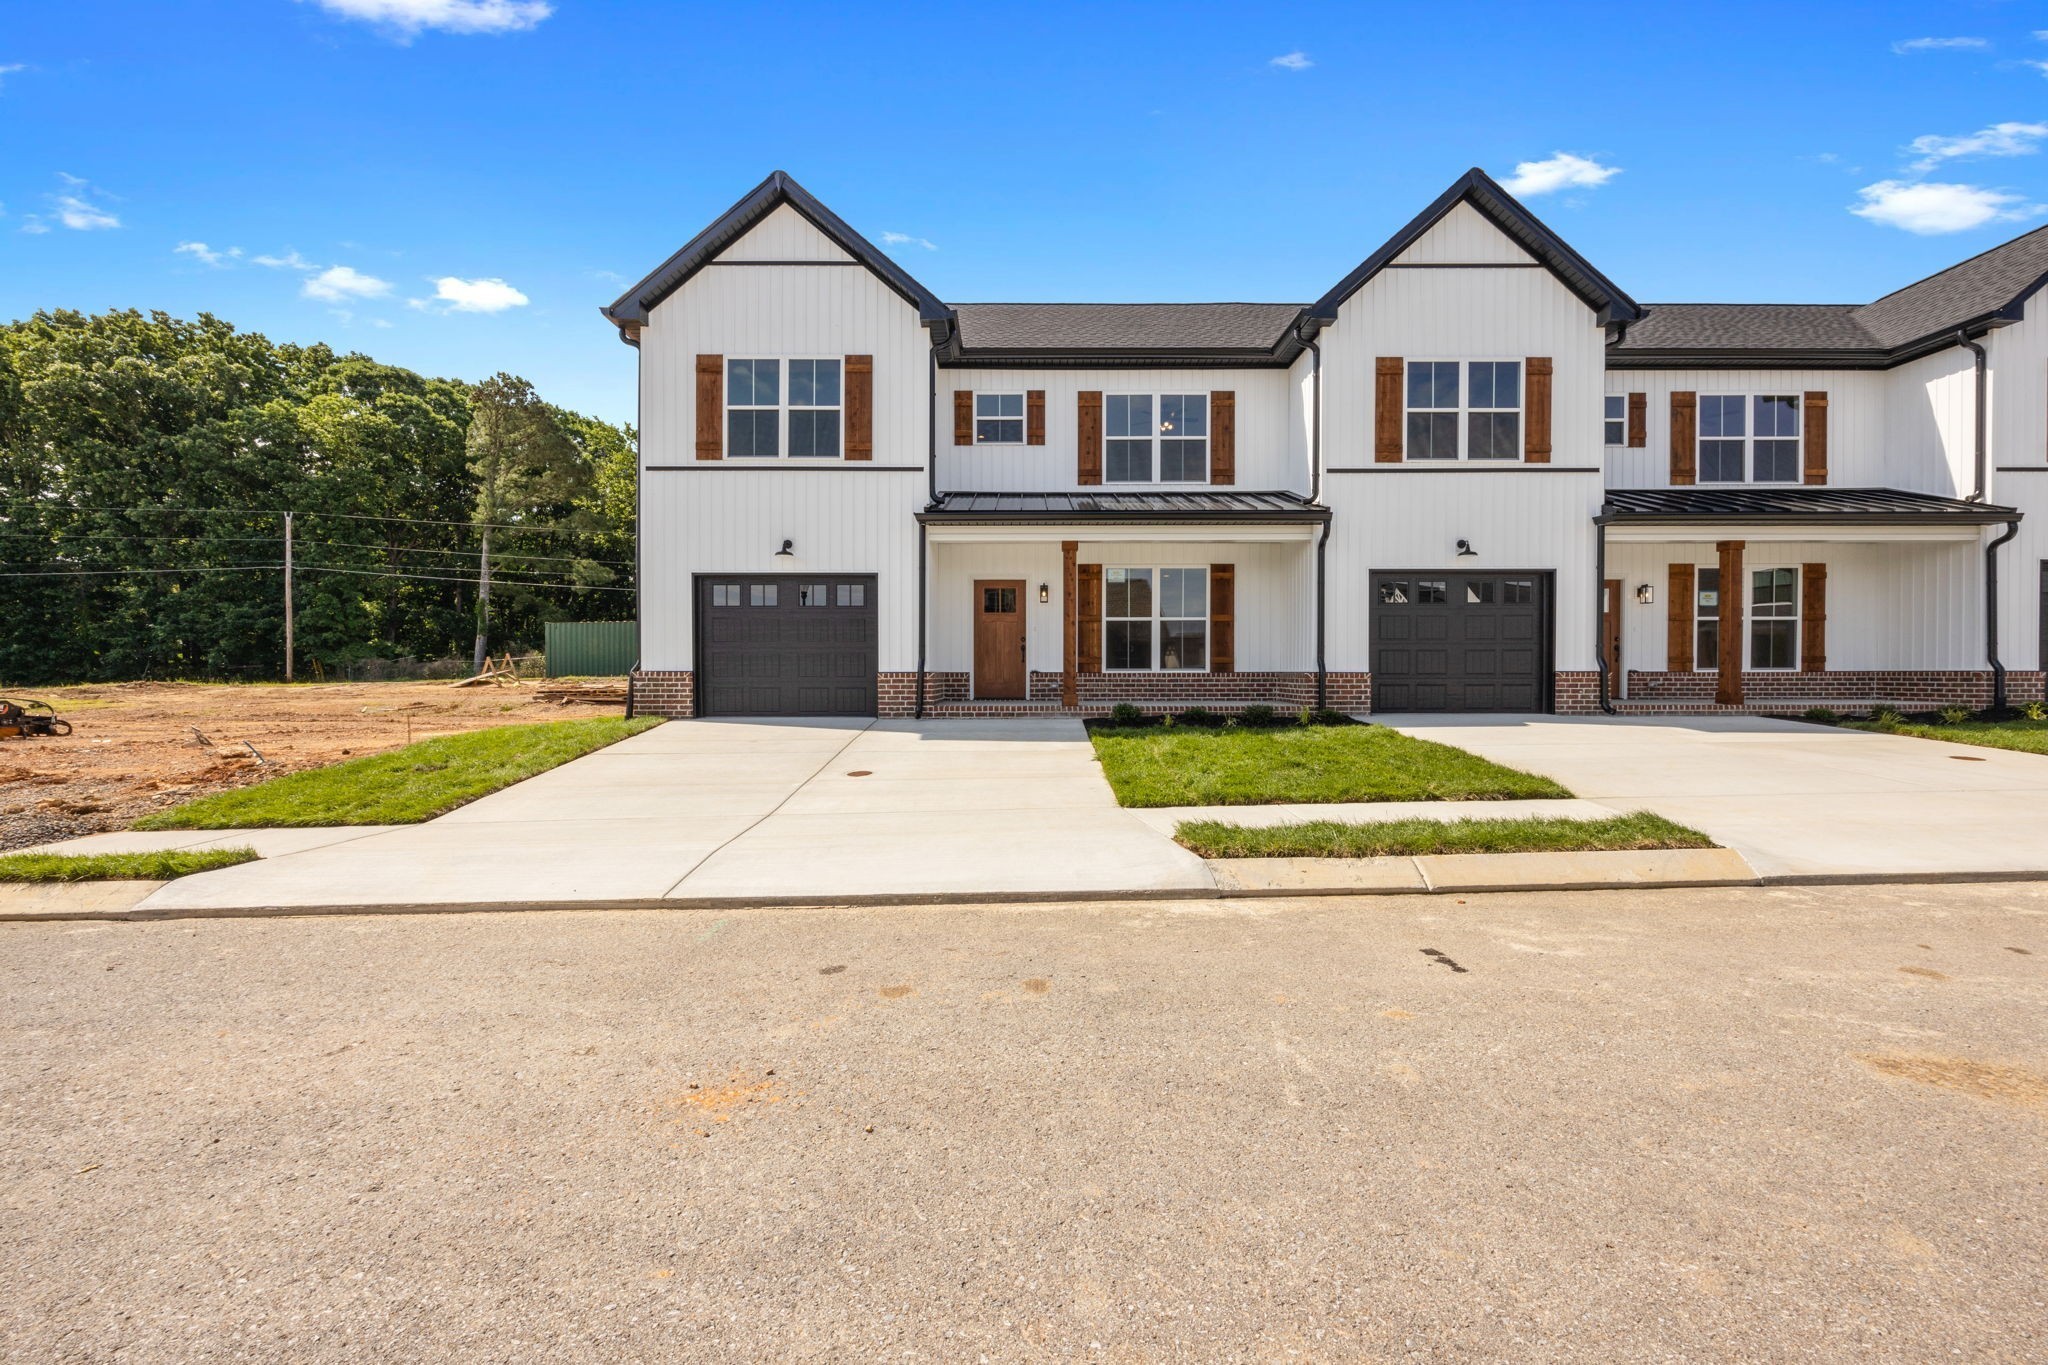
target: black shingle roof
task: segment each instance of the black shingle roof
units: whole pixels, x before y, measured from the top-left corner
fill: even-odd
[[[2004,310],[2034,291],[2048,274],[2048,226],[2033,231],[1875,301],[1858,311],[1858,321],[1885,346],[1898,346]]]
[[[920,516],[921,520],[1053,521],[1090,520],[1131,522],[1166,521],[1274,521],[1311,523],[1328,520],[1331,511],[1290,492],[1218,490],[1178,492],[1133,492],[1105,490],[1092,492],[957,492],[944,494]]]
[[[1749,521],[1793,520],[1909,523],[1930,520],[1994,523],[2018,520],[2021,514],[2013,508],[1911,491],[1885,488],[1813,487],[1768,488],[1747,486],[1608,489],[1604,511],[1612,521],[1649,520],[1726,520]]]
[[[968,354],[1031,351],[1181,351],[1273,353],[1301,313],[1301,305],[1286,303],[978,303],[956,305],[962,349]]]
[[[1809,350],[1874,350],[1880,345],[1858,320],[1859,304],[1704,304],[1645,304],[1642,317],[1626,331],[1623,341],[1612,349],[1617,352],[1703,348]]]

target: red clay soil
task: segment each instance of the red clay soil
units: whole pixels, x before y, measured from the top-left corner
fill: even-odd
[[[47,701],[75,728],[69,737],[0,740],[0,850],[122,828],[152,811],[211,793],[441,735],[503,725],[619,713],[620,707],[559,706],[535,700],[535,685],[456,688],[437,682],[235,685],[144,682],[27,690],[9,695]]]

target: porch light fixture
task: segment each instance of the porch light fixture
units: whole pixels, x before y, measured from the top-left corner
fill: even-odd
[[[1038,588],[1038,600],[1041,604],[1045,604],[1049,603],[1049,584],[1042,581]]]
[[[1654,593],[1652,585],[1648,583],[1642,583],[1636,588],[1635,595],[1636,601],[1642,605],[1651,605],[1654,601]]]
[[[774,557],[781,558],[794,558],[793,541],[786,538],[782,543],[780,549],[776,551]]]
[[[1476,552],[1471,546],[1468,540],[1460,539],[1456,541],[1457,557],[1476,557]]]

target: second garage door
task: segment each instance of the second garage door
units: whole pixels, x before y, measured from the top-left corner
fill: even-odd
[[[1544,574],[1386,573],[1372,575],[1371,638],[1373,707],[1377,711],[1548,711],[1549,578]]]
[[[705,576],[697,581],[697,698],[699,715],[871,715],[876,713],[877,630],[876,581],[873,575]]]

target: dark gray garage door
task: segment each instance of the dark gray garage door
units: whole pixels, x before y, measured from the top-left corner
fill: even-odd
[[[697,685],[699,714],[718,716],[751,715],[874,715],[876,711],[877,616],[875,576],[815,575],[698,576],[697,585]]]
[[[1387,573],[1372,575],[1371,638],[1373,708],[1382,711],[1539,711],[1548,709],[1548,576],[1543,574]]]

